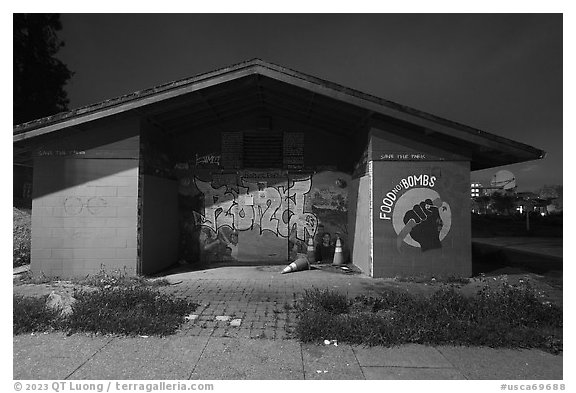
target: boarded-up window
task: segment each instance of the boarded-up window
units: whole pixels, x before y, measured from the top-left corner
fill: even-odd
[[[266,130],[259,131],[245,131],[243,134],[243,163],[245,168],[282,168],[283,164],[283,132]]]
[[[302,169],[304,166],[304,133],[300,132],[286,132],[283,139],[284,142],[283,147],[283,160],[285,169]]]

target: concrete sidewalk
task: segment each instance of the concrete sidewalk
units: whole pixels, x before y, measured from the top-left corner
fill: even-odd
[[[14,336],[13,380],[57,379],[82,379],[97,380],[101,379],[206,380],[277,380],[300,379],[373,379],[377,380],[398,379],[427,379],[562,380],[563,356],[550,354],[537,350],[516,350],[439,346],[406,345],[392,348],[340,345],[324,345],[302,344],[295,340],[281,340],[190,336],[154,337],[99,337],[76,334],[69,336],[59,333]]]

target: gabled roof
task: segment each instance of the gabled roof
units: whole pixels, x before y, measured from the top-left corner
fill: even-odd
[[[472,152],[472,170],[543,158],[546,152],[536,148],[374,96],[258,59],[254,59],[239,64],[114,98],[95,104],[18,125],[13,129],[13,141],[16,146],[25,146],[39,136],[48,137],[52,133],[99,119],[132,111],[151,116],[158,116],[171,129],[182,122],[174,122],[175,118],[157,109],[169,102],[181,102],[179,109],[172,113],[187,119],[187,126],[205,124],[195,118],[214,118],[218,121],[227,116],[233,117],[244,111],[265,109],[277,113],[296,115],[308,121],[315,121],[353,133],[355,129],[372,121],[389,119],[411,125],[424,134],[442,140],[457,148],[461,147]],[[202,111],[191,109],[190,103],[201,104],[208,108]],[[237,94],[234,99],[222,98]],[[186,97],[197,97],[196,102]],[[226,104],[215,109],[221,102]],[[213,100],[210,92],[216,93]],[[252,99],[246,97],[249,92]],[[278,96],[284,97],[279,102]]]

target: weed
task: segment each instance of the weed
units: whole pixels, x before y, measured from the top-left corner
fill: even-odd
[[[145,287],[114,287],[91,292],[78,291],[73,295],[77,300],[73,307],[74,312],[67,322],[67,327],[71,333],[85,331],[100,333],[115,333],[129,335],[158,335],[162,336],[174,333],[179,326],[185,321],[184,317],[196,309],[198,305],[182,299],[172,299],[167,295]]]
[[[474,297],[465,297],[447,285],[428,297],[388,291],[377,297],[360,296],[351,300],[340,294],[329,291],[308,291],[296,307],[298,320],[295,332],[300,340],[318,342],[328,338],[356,344],[377,345],[395,345],[407,343],[438,345],[444,344],[520,348],[541,348],[557,354],[562,348],[562,310],[549,303],[543,303],[536,292],[527,284],[514,286],[504,282],[499,288],[491,289],[486,286]]]
[[[54,310],[49,309],[45,307],[47,295],[40,298],[24,297],[15,295],[13,298],[13,334],[20,334],[34,332],[40,332],[47,331],[59,326],[60,322],[59,312]]]
[[[344,294],[328,290],[315,289],[310,290],[306,290],[303,297],[299,303],[297,309],[301,311],[325,311],[331,314],[338,314],[347,313],[350,306],[350,302]]]
[[[117,287],[87,291],[76,290],[73,295],[77,301],[72,305],[73,313],[67,318],[61,318],[58,312],[45,308],[46,296],[39,298],[24,298],[20,296],[14,296],[14,306],[13,325],[14,335],[29,332],[44,331],[52,329],[61,330],[71,333],[80,332],[90,332],[106,334],[145,335],[157,335],[162,336],[174,333],[185,320],[185,316],[189,314],[196,309],[198,305],[181,299],[172,299],[167,295],[146,287]]]

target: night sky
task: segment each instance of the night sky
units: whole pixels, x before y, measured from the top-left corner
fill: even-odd
[[[67,87],[71,109],[156,85],[210,71],[254,58],[258,58],[421,110],[545,150],[546,159],[504,167],[515,173],[519,190],[535,190],[544,185],[562,184],[562,43],[562,14],[491,15],[487,14],[388,15],[384,14],[294,15],[285,14],[233,15],[164,14],[120,15],[94,14],[81,15],[63,14],[63,29],[59,35],[66,43],[59,56],[75,74]],[[496,168],[472,173],[472,180],[488,184]]]

